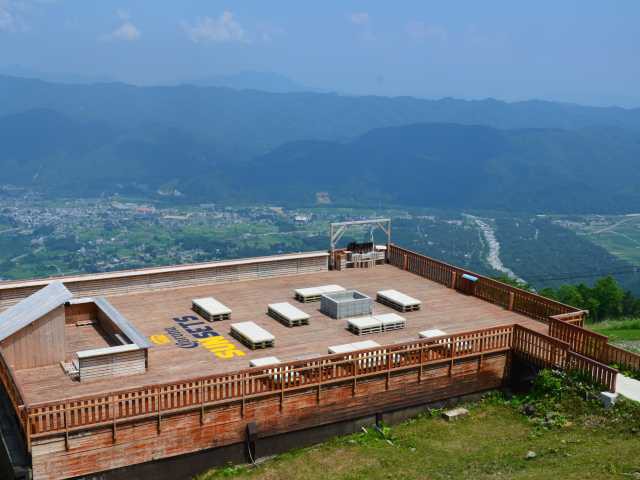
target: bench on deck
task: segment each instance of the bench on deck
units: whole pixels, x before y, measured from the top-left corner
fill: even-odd
[[[230,329],[230,334],[235,338],[251,349],[274,347],[275,341],[275,337],[266,330],[256,324],[256,323],[250,321],[248,322],[244,322],[231,324]]]
[[[345,358],[350,359],[354,359],[353,355],[347,355],[361,350],[365,350],[380,347],[380,344],[372,340],[366,340],[368,341],[363,341],[346,344],[336,345],[328,347],[328,352],[331,354],[345,354]],[[377,355],[379,354],[368,352],[370,353],[356,354],[356,358],[358,359],[358,367],[360,368],[368,366],[378,366],[383,364],[384,360],[383,356]]]
[[[394,309],[403,312],[415,311],[421,309],[421,301],[395,290],[389,289],[391,290],[386,290],[378,291],[376,300],[381,303]]]
[[[210,322],[230,319],[232,310],[214,298],[212,297],[206,297],[192,300],[192,309],[197,313]]]
[[[339,285],[326,285],[322,286],[312,287],[297,289],[294,290],[294,298],[302,303],[306,303],[320,301],[321,297],[323,294],[339,292],[347,290],[345,288]]]
[[[376,333],[380,333],[386,331],[402,329],[406,327],[406,319],[395,313],[385,314],[375,315],[353,318],[348,320],[348,330],[357,335],[363,335]]]
[[[284,303],[269,304],[267,314],[282,323],[286,326],[291,327],[309,324],[310,315],[287,302],[282,302]]]

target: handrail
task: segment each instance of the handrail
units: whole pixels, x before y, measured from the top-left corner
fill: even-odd
[[[388,260],[390,264],[450,287],[458,286],[462,274],[469,274],[478,278],[474,292],[474,296],[494,304],[496,304],[546,323],[548,317],[554,315],[580,312],[580,310],[565,304],[478,274],[474,272],[454,266],[401,247],[391,244],[388,250]]]
[[[26,425],[23,413],[25,409],[24,395],[19,384],[15,378],[12,370],[6,362],[1,347],[0,349],[0,380],[4,386],[15,412],[19,419],[21,427],[25,430]]]
[[[160,411],[164,415],[174,412],[225,404],[311,388],[319,388],[345,382],[356,382],[371,377],[387,375],[392,371],[414,370],[430,364],[450,364],[455,361],[510,350],[514,325],[509,325],[431,339],[418,340],[397,345],[385,346],[350,353],[324,356],[309,360],[291,362],[264,368],[259,367],[236,372],[169,384],[152,386],[100,395],[32,405],[27,409],[28,431],[31,438],[103,425],[117,422],[158,416]]]
[[[617,380],[618,370],[603,364],[585,356],[579,354],[575,352],[569,351],[567,354],[567,370],[576,370],[588,374],[597,383],[606,387],[608,391],[615,392]]]

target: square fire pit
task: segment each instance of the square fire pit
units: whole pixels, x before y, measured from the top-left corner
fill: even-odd
[[[366,295],[355,290],[349,290],[342,292],[337,292],[325,294],[321,296],[321,312],[333,318],[338,319],[368,315],[373,312],[373,300]]]

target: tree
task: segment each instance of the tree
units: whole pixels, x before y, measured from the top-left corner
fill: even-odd
[[[624,292],[613,277],[607,276],[597,281],[592,291],[593,292],[593,296],[599,303],[599,308],[598,317],[602,319],[609,318],[613,318],[622,316],[623,310],[623,306]]]

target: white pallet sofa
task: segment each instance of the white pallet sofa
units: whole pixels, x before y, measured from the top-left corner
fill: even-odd
[[[377,333],[394,330],[402,329],[406,327],[406,319],[398,314],[392,313],[388,313],[354,318],[347,320],[348,330],[357,335],[363,335]]]
[[[300,326],[309,324],[310,315],[287,302],[283,302],[281,303],[269,304],[267,313],[272,317],[288,327]]]
[[[217,321],[230,319],[232,310],[228,307],[212,297],[208,297],[204,298],[192,299],[192,309],[208,321]]]
[[[421,307],[421,301],[396,290],[391,289],[387,290],[378,291],[376,300],[380,303],[402,312],[406,312],[419,310]]]
[[[235,338],[251,349],[266,348],[273,347],[275,343],[275,337],[269,332],[255,323],[250,321],[246,322],[235,323],[230,325],[230,334]]]
[[[427,330],[419,332],[420,339],[421,338],[423,338],[428,339],[440,337],[448,335],[447,334],[447,333],[441,330],[437,329],[430,329],[432,330]]]
[[[269,356],[267,357],[263,357],[250,360],[250,367],[263,367],[277,365],[281,363],[281,362],[277,357],[273,356]]]
[[[345,358],[350,360],[354,358],[351,354],[360,350],[372,349],[373,348],[380,347],[380,344],[372,340],[366,340],[368,341],[363,341],[332,346],[328,347],[328,354],[345,354]],[[383,355],[369,352],[371,353],[357,354],[355,355],[358,360],[358,367],[361,368],[367,366],[381,365],[385,360]]]
[[[345,288],[339,285],[325,285],[321,286],[311,287],[296,289],[294,291],[294,298],[302,303],[306,303],[320,301],[321,297],[323,294],[339,292],[347,290]]]

